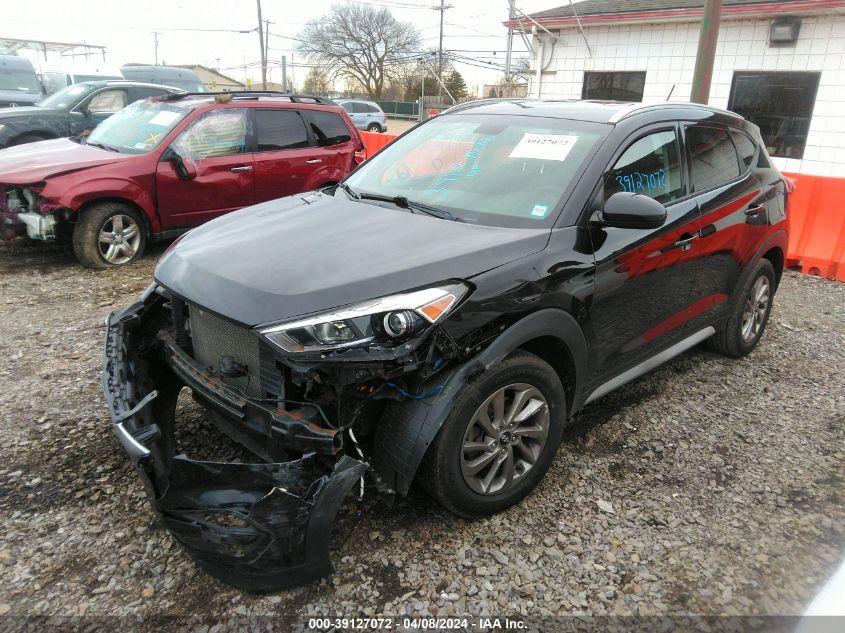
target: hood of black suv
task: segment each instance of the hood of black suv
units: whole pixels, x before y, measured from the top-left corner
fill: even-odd
[[[388,208],[319,192],[267,202],[224,216],[190,232],[160,262],[155,273],[156,280],[185,299],[249,326],[282,320],[453,279],[466,279],[543,249],[548,241],[549,229],[523,229],[492,227],[450,221],[395,208]]]
[[[20,106],[0,109],[0,120],[5,121],[27,118],[44,117],[60,115],[65,112],[57,108],[53,108],[31,105],[29,106]]]

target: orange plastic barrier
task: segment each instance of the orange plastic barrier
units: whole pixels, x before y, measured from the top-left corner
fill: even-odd
[[[837,178],[796,174],[785,174],[795,182],[797,188],[790,195],[788,216],[789,234],[787,265],[800,267],[801,272],[845,282],[845,178]]]
[[[397,135],[361,131],[360,134],[367,151],[367,157],[370,158],[376,153],[395,139]]]

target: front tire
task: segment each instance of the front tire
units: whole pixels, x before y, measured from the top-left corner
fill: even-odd
[[[746,355],[755,348],[763,334],[771,312],[776,283],[775,271],[770,261],[766,259],[761,259],[737,296],[726,323],[710,340],[711,347],[716,351],[729,356],[740,357]]]
[[[131,264],[143,254],[146,244],[146,235],[141,217],[137,211],[124,204],[107,202],[98,204],[82,211],[73,231],[73,247],[76,255],[82,264],[88,267],[100,269]]]
[[[516,352],[466,385],[456,400],[453,408],[427,452],[420,469],[418,481],[442,506],[463,517],[474,518],[493,514],[519,502],[538,484],[550,465],[560,442],[566,419],[566,400],[564,388],[556,372],[540,358],[526,352]]]

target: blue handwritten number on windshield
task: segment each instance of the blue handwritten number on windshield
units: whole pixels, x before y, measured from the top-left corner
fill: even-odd
[[[666,186],[665,177],[665,171],[660,169],[649,173],[633,172],[626,175],[619,175],[615,177],[619,185],[624,191],[631,192],[644,191],[649,193]]]

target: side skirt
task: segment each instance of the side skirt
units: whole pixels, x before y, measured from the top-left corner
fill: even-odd
[[[698,344],[716,333],[714,326],[709,326],[684,339],[602,384],[592,391],[585,401],[585,405],[647,373]]]

